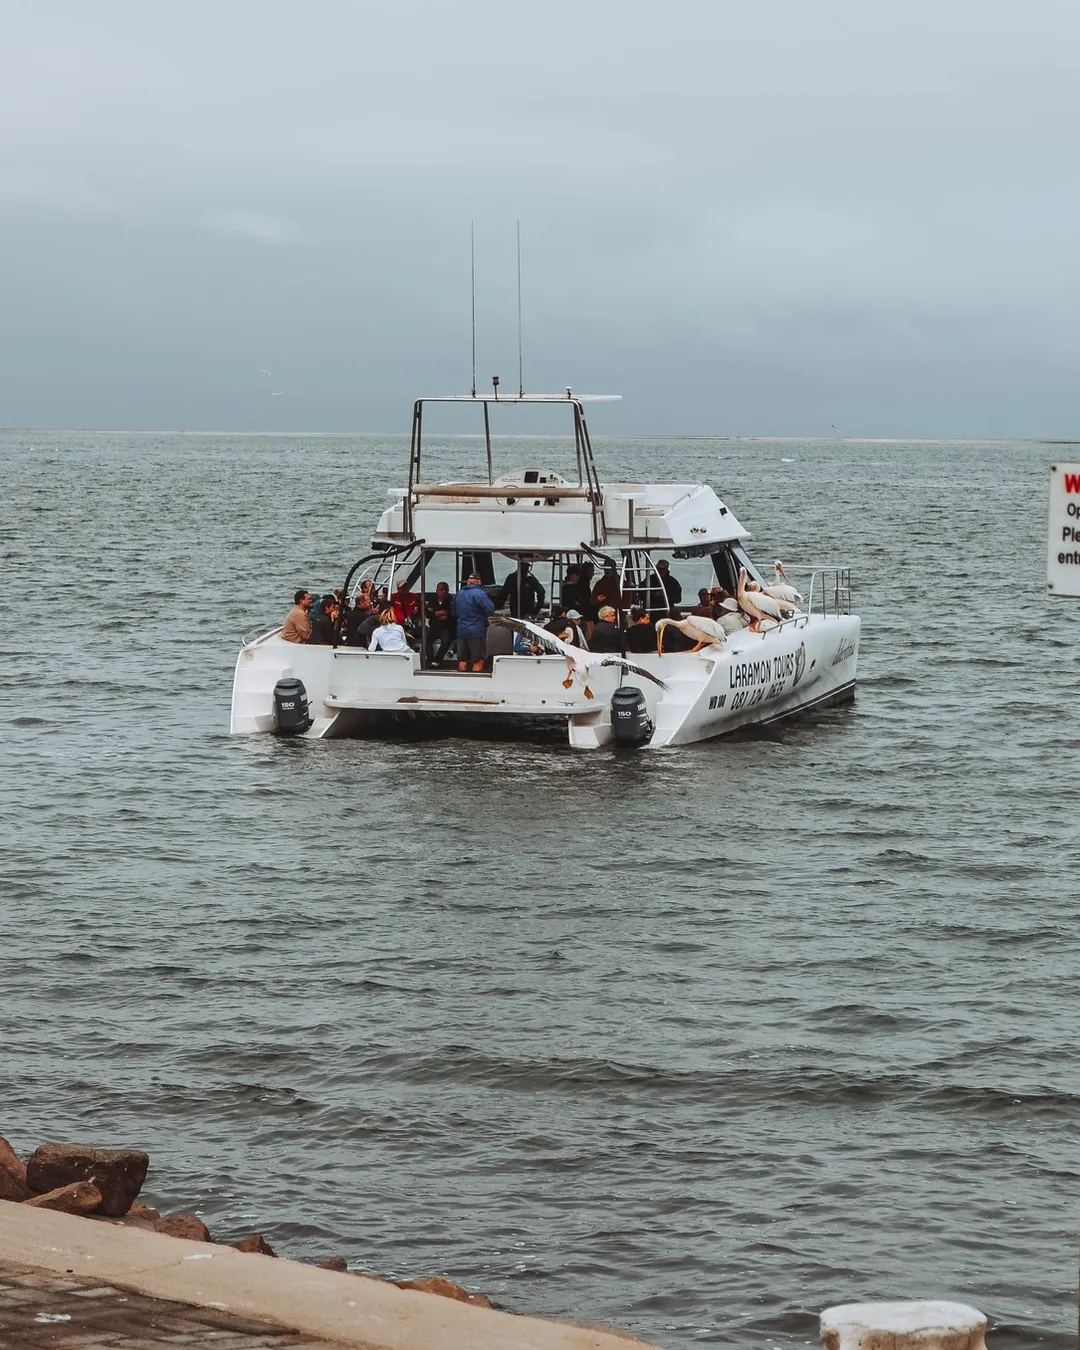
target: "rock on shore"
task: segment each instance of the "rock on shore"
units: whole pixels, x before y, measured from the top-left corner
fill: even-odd
[[[48,1142],[38,1147],[25,1165],[7,1140],[0,1136],[0,1202],[18,1203],[37,1208],[50,1209],[194,1241],[214,1243],[206,1224],[193,1212],[165,1214],[136,1200],[148,1173],[150,1158],[144,1151],[125,1149],[100,1149],[82,1145]],[[481,1307],[495,1307],[485,1294],[471,1292],[440,1275],[411,1280],[387,1281],[401,1289],[431,1293]],[[272,1258],[278,1255],[262,1235],[257,1233],[231,1244],[236,1250]],[[322,1268],[380,1278],[361,1271],[350,1272],[346,1259],[338,1254],[321,1263]]]
[[[35,1150],[26,1167],[26,1182],[31,1191],[41,1193],[52,1191],[80,1181],[92,1182],[100,1193],[99,1212],[110,1217],[120,1217],[128,1213],[145,1180],[149,1165],[149,1156],[144,1152],[132,1150],[100,1149],[57,1143],[45,1143]]]

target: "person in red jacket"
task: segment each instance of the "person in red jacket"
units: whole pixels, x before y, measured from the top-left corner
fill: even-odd
[[[393,599],[393,608],[397,622],[404,627],[409,619],[414,617],[419,611],[420,605],[420,596],[416,593],[410,591],[407,576],[403,575],[396,587]]]

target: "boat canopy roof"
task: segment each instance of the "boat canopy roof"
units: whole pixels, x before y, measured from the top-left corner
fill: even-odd
[[[617,399],[618,395],[575,395],[569,387],[563,395],[519,393],[500,397],[497,379],[492,393],[442,396],[415,400],[407,487],[393,491],[397,501],[382,516],[372,542],[375,547],[397,546],[423,540],[427,548],[551,554],[579,551],[584,548],[656,548],[706,552],[749,535],[709,486],[700,484],[600,483],[582,404]],[[566,406],[571,412],[575,476],[569,479],[548,466],[523,467],[496,474],[493,458],[491,407],[530,405]],[[424,406],[428,403],[480,404],[485,454],[482,476],[454,482],[434,482],[425,476]]]
[[[396,503],[384,512],[372,543],[377,547],[423,539],[426,548],[542,553],[574,552],[583,548],[650,548],[705,553],[724,543],[749,538],[749,534],[710,487],[702,484],[613,482],[597,485],[596,491],[570,483],[550,469],[520,469],[502,475],[492,483],[460,482],[415,485],[411,490],[395,489]]]

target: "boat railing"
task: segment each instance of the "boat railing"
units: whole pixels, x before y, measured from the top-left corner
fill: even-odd
[[[784,563],[784,569],[796,589],[802,592],[803,599],[798,606],[803,615],[810,616],[815,614],[825,617],[850,615],[852,599],[851,571],[849,566],[803,566]]]
[[[245,633],[242,637],[242,647],[247,647],[279,631],[283,625],[279,622],[260,625]]]

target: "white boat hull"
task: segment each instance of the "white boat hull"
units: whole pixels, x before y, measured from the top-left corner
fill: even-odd
[[[312,722],[307,738],[354,735],[372,721],[431,714],[464,716],[468,719],[561,719],[567,726],[570,746],[596,749],[612,743],[610,700],[621,682],[642,688],[655,727],[648,748],[685,745],[790,716],[854,695],[860,626],[857,616],[802,616],[762,635],[745,631],[732,636],[722,648],[630,657],[666,682],[666,691],[639,676],[622,677],[618,667],[594,667],[590,677],[591,699],[577,680],[564,689],[568,666],[562,656],[495,656],[490,675],[420,670],[417,654],[370,653],[358,648],[301,645],[283,642],[279,629],[241,648],[234,678],[231,725],[233,735],[274,732],[273,687],[280,678],[298,677],[307,688]]]

